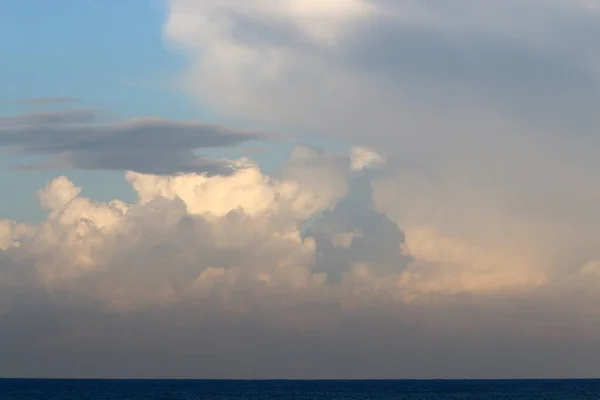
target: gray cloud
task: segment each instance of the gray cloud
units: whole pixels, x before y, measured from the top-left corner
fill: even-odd
[[[329,279],[333,282],[340,282],[345,274],[351,271],[358,262],[372,267],[382,274],[397,274],[403,272],[410,260],[403,251],[404,233],[387,216],[374,210],[372,203],[372,192],[370,183],[372,175],[369,180],[365,174],[350,179],[350,190],[348,196],[339,202],[334,210],[326,212],[307,226],[306,235],[316,239],[316,255],[314,271],[327,273]]]
[[[373,83],[386,88],[380,92],[399,104],[429,110],[431,120],[442,117],[449,107],[456,116],[462,113],[466,122],[474,117],[468,113],[482,103],[508,120],[517,121],[535,129],[544,130],[547,136],[572,135],[589,139],[600,122],[592,106],[600,101],[600,64],[587,56],[600,50],[597,43],[588,39],[600,35],[599,16],[575,10],[554,10],[550,7],[549,13],[562,13],[552,25],[545,21],[527,22],[545,27],[541,36],[548,35],[543,39],[539,39],[532,33],[520,31],[520,22],[517,16],[515,31],[503,33],[470,26],[467,21],[460,27],[461,17],[446,15],[457,27],[446,27],[443,22],[412,22],[400,23],[392,18],[381,18],[376,25],[369,21],[355,28],[360,34],[339,52],[335,53],[329,63],[342,63],[346,69],[360,76],[369,75]],[[438,130],[419,121],[419,116],[407,114],[401,126],[413,127],[432,135],[441,136],[445,130],[442,123]],[[446,127],[474,131],[481,128],[476,126],[469,128],[467,123],[453,122]],[[460,6],[446,6],[453,12],[460,13]],[[403,93],[413,93],[414,101],[406,100]],[[430,7],[438,12],[445,7],[439,3],[439,7]],[[519,6],[508,1],[513,8],[518,11]],[[486,132],[478,131],[477,135],[486,137]],[[537,39],[549,42],[536,43]]]
[[[467,1],[441,2],[363,0],[336,4],[337,12],[305,6],[331,23],[322,25],[308,14],[296,13],[279,6],[235,7],[216,7],[212,1],[199,6],[183,1],[170,2],[171,16],[165,29],[169,38],[185,48],[195,60],[186,76],[186,90],[230,114],[257,121],[327,132],[393,152],[406,147],[423,154],[431,152],[440,140],[444,140],[446,157],[463,158],[464,142],[471,141],[469,151],[488,152],[485,143],[504,135],[506,141],[518,141],[515,136],[554,141],[559,137],[576,135],[590,146],[598,144],[595,130],[600,121],[594,107],[600,100],[600,63],[595,55],[600,49],[594,38],[600,35],[600,13],[583,2],[564,0],[545,2],[536,0],[518,1],[486,1],[474,5]],[[221,26],[215,37],[201,34],[206,27],[199,23],[194,29],[179,20],[179,15],[211,14],[215,19],[232,22]],[[220,67],[222,52],[221,40],[255,55],[254,59],[234,59],[225,73]],[[372,14],[351,12],[354,3],[375,8]],[[473,143],[473,137],[484,143]]]
[[[51,167],[115,170],[131,170],[140,172],[165,174],[180,172],[228,173],[230,165],[224,161],[201,158],[194,155],[193,150],[220,147],[230,147],[267,136],[259,133],[233,131],[222,127],[195,122],[180,122],[157,118],[145,118],[109,123],[95,123],[96,115],[93,111],[83,110],[23,114],[19,116],[0,118],[0,146],[11,148],[23,154],[54,155],[54,160],[47,163],[21,166],[21,168],[30,168]]]
[[[76,98],[70,97],[64,97],[59,96],[55,97],[43,97],[29,98],[14,100],[18,103],[37,104],[43,104],[64,103],[68,103],[79,102],[80,100]]]
[[[65,124],[88,123],[95,122],[97,118],[95,110],[68,110],[66,111],[54,111],[30,113],[14,116],[0,117],[0,129],[8,130],[10,128],[17,130],[23,127],[33,127],[37,126],[42,127],[48,125],[60,125]]]

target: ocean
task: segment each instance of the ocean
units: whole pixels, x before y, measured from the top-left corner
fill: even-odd
[[[384,399],[405,400],[559,400],[600,399],[600,380],[419,380],[377,381],[373,380],[353,381],[283,381],[154,380],[36,380],[0,379],[0,400],[170,400],[204,400],[219,399],[288,400],[336,399],[343,400]]]

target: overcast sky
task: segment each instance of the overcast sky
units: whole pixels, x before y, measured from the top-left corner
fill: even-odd
[[[0,15],[1,52],[11,60],[1,65],[0,146],[2,157],[0,212],[0,377],[350,378],[539,378],[600,376],[600,212],[600,113],[600,3],[596,0],[282,0],[135,0],[124,3],[26,0],[9,5]]]

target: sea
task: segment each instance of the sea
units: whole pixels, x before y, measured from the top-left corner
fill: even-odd
[[[279,381],[195,380],[56,380],[0,379],[0,400],[201,400],[249,399],[258,400],[309,400],[318,399],[361,400],[365,399],[424,400],[579,400],[587,399],[600,400],[600,380],[406,380],[306,381],[283,380]]]

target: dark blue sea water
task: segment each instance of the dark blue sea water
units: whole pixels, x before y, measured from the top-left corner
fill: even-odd
[[[549,400],[600,399],[600,380],[540,380],[472,381],[468,380],[456,381],[257,381],[167,380],[26,380],[0,379],[0,400],[7,400],[131,400],[259,399],[269,400],[282,399],[306,400],[313,399],[329,399],[352,400],[373,399],[448,400],[452,399],[469,400]]]

